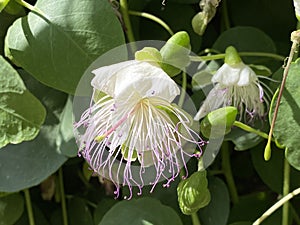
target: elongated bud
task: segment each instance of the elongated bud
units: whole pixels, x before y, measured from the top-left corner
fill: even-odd
[[[192,25],[194,32],[200,35],[203,35],[209,22],[210,22],[215,15],[216,13],[216,9],[219,3],[219,0],[201,0],[199,5],[202,10],[202,11],[198,13],[193,17],[192,21]]]
[[[208,138],[217,138],[223,136],[228,133],[229,133],[233,124],[236,119],[237,113],[237,109],[234,107],[230,106],[218,109],[211,112],[201,121],[200,128],[203,135]]]
[[[231,66],[234,66],[238,64],[242,61],[238,53],[234,47],[232,46],[230,46],[226,48],[225,55],[225,63]]]
[[[207,171],[203,170],[194,173],[188,178],[180,182],[177,188],[178,198],[179,205],[182,212],[187,215],[190,215],[198,211],[199,209],[204,207],[209,204],[211,197],[210,198],[210,193],[207,187],[208,183],[206,176],[206,172]]]
[[[190,39],[188,33],[184,31],[180,31],[173,35],[161,49],[160,52],[162,56],[162,60],[161,67],[168,75],[172,77],[179,74],[185,67],[189,65],[190,61],[190,60],[189,56],[191,47],[190,44]]]

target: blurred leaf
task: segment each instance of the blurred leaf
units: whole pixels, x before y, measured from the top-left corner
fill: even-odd
[[[253,133],[247,132],[239,128],[235,127],[231,129],[231,132],[224,137],[224,140],[231,141],[235,144],[235,150],[239,151],[243,151],[251,148],[259,144],[263,139],[263,138]]]
[[[299,59],[294,63],[292,63],[289,71],[279,108],[277,118],[275,123],[274,132],[274,136],[278,141],[282,145],[286,147],[286,157],[290,164],[296,169],[300,170],[300,136],[299,132],[294,132],[300,130],[300,87],[300,78],[299,74],[300,66],[300,61]],[[272,101],[269,121],[272,121],[272,119],[277,99],[277,95],[274,95]]]
[[[99,224],[106,213],[107,212],[117,203],[120,202],[114,199],[109,198],[105,198],[98,204],[96,209],[95,209],[93,217],[94,219],[94,224],[97,225]]]
[[[230,207],[230,203],[229,194],[227,188],[225,184],[221,179],[213,177],[209,177],[208,180],[208,187],[211,194],[211,200],[208,206],[207,206],[203,208],[198,211],[198,215],[200,216],[201,225],[226,225],[228,219]]]
[[[69,157],[73,157],[77,156],[77,151],[78,151],[76,142],[74,137],[73,128],[73,120],[72,122],[73,114],[73,106],[70,97],[69,97],[61,115],[60,118],[59,135],[57,135],[56,141],[57,149],[59,149],[60,153],[64,155]]]
[[[276,50],[276,48],[271,38],[262,31],[258,29],[253,27],[248,27],[241,26],[237,27],[231,28],[222,33],[216,41],[213,46],[213,48],[218,50],[225,53],[225,49],[229,46],[233,46],[234,47],[239,51],[253,51],[270,52],[274,53]]]
[[[291,31],[295,29],[297,23],[296,20],[293,6],[292,1],[288,2],[280,0],[274,0],[271,5],[269,0],[253,0],[249,1],[231,0],[229,5],[227,3],[228,9],[228,13],[230,16],[230,22],[235,26],[244,26],[246,25],[256,27],[262,30],[275,40],[277,45],[280,49],[281,54],[288,54],[290,46],[290,42],[289,38]],[[274,29],[274,27],[281,27],[281,29]],[[276,16],[278,15],[285,15],[283,16]]]
[[[185,4],[192,4],[199,3],[199,0],[166,0],[166,6],[168,6],[168,2],[169,2],[172,3],[170,2]]]
[[[0,54],[0,128],[1,126],[0,135],[0,149],[10,143],[17,144],[26,141],[34,139],[37,135],[44,121],[46,114],[45,108],[43,106],[26,88],[22,80],[17,72]]]
[[[240,222],[231,223],[230,225],[252,225],[252,222],[248,221],[250,222],[242,221]]]
[[[68,206],[68,212],[70,223],[72,225],[94,225],[91,213],[87,205],[83,199],[77,198],[73,198],[69,201]]]
[[[6,37],[5,46],[6,55],[43,83],[57,89],[70,93],[74,93],[77,85],[86,68],[98,57],[105,52],[115,47],[124,43],[123,31],[108,1],[61,0],[58,4],[52,4],[52,0],[39,0],[36,5],[45,15],[40,16],[35,13],[30,12],[28,16],[18,19],[14,23],[9,29]],[[123,52],[125,57],[126,51]]]
[[[35,221],[35,225],[49,225],[49,222],[48,222],[40,208],[33,204],[32,206],[33,210],[34,219]],[[26,211],[24,211],[21,218],[17,221],[18,222],[13,225],[30,225],[29,222],[28,216]],[[56,224],[54,225],[59,225],[57,224]]]
[[[180,218],[173,209],[160,203],[158,200],[151,198],[139,198],[138,200],[134,199],[127,201],[122,201],[113,206],[104,216],[102,220],[98,225],[113,225],[117,224],[128,225],[155,224],[157,224],[164,225],[162,224],[182,225]]]
[[[24,210],[24,204],[23,195],[22,197],[19,193],[15,193],[15,194],[8,195],[0,198],[0,225],[13,225],[21,216]]]
[[[2,11],[6,6],[8,4],[10,0],[0,0],[0,12],[2,12]]]
[[[272,145],[272,156],[269,161],[265,161],[263,157],[263,151],[265,147],[265,143],[262,143],[255,148],[250,150],[253,165],[258,174],[265,184],[272,190],[278,193],[282,193],[283,175],[283,171],[284,151],[275,147],[276,146]],[[300,182],[299,178],[300,176],[300,172],[293,168],[291,168],[290,181],[291,181],[290,188],[292,190],[300,186]]]
[[[261,52],[276,53],[276,47],[274,43],[271,38],[262,31],[256,28],[252,27],[244,27],[240,26],[242,27],[237,27],[231,28],[222,33],[218,38],[214,44],[212,48],[224,52],[228,46],[232,46],[236,48],[238,52]],[[263,57],[241,57],[244,62],[248,64],[256,64],[269,66],[274,64],[274,60],[269,58]]]
[[[40,100],[47,109],[47,114],[45,122],[40,131],[39,135],[32,141],[23,143],[16,145],[8,145],[0,150],[0,191],[12,192],[21,190],[38,184],[44,180],[53,173],[66,161],[66,157],[58,153],[60,150],[56,143],[57,136],[59,135],[60,117],[67,100],[67,95],[63,93],[47,87],[41,84],[29,76],[24,71],[20,71],[28,89],[32,91]]]
[[[173,2],[166,1],[166,6],[162,6],[162,0],[149,0],[144,9],[140,8],[136,10],[148,12],[160,18],[167,23],[174,32],[182,31],[186,31],[190,35],[191,43],[192,48],[195,52],[199,50],[201,43],[201,38],[193,30],[191,23],[192,18],[197,12],[193,5],[185,4],[181,4]],[[166,30],[156,23],[148,19],[140,18],[139,23],[139,32],[140,40],[166,40],[170,38],[170,34]],[[143,0],[138,2],[144,2]],[[147,29],[144,28],[147,27]]]
[[[269,193],[259,192],[260,193],[255,193],[248,195],[240,197],[240,199],[239,203],[238,203],[232,207],[230,214],[229,222],[243,221],[244,220],[254,221],[262,215],[267,209],[273,205],[276,200],[272,195],[273,194]],[[262,224],[263,225],[267,225],[277,224],[276,222],[281,220],[281,210],[278,210],[275,212],[266,219]]]
[[[9,1],[9,2],[6,6],[4,10],[6,12],[12,15],[18,15],[20,13],[24,13],[24,9],[23,6],[22,6],[18,3],[15,1]]]
[[[170,207],[173,208],[180,217],[184,225],[185,224],[190,224],[191,222],[191,217],[183,214],[180,209],[178,202],[178,198],[176,194],[177,188],[178,185],[180,181],[180,177],[177,177],[170,185],[169,187],[165,187],[166,181],[159,182],[155,187],[153,191],[151,193],[152,186],[150,185],[143,187],[143,191],[142,196],[145,197],[149,197],[154,198],[160,201],[162,204]],[[130,196],[130,194],[128,188],[123,188],[122,190],[123,196]],[[138,193],[139,191],[138,187],[133,187],[133,193]],[[190,171],[196,170],[197,166],[195,164],[195,167],[191,168],[189,168],[189,172]],[[132,197],[138,199],[140,198],[140,196],[136,195]]]
[[[63,211],[59,208],[57,209],[53,212],[52,213],[50,217],[50,221],[51,225],[63,225],[62,212]]]

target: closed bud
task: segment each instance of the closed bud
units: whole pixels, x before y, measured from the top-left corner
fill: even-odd
[[[226,107],[215,110],[209,113],[201,122],[201,131],[204,136],[208,138],[217,138],[223,136],[228,133],[230,132],[232,126],[236,119],[237,113],[237,109],[234,107],[228,106],[230,107]]]
[[[180,31],[173,35],[161,49],[160,52],[162,56],[162,60],[161,67],[170,77],[172,77],[179,74],[185,67],[189,65],[190,61],[190,60],[189,56],[191,47],[190,44],[190,39],[188,33],[184,31]]]
[[[202,171],[198,171],[194,173],[188,178],[180,182],[177,188],[178,198],[179,205],[182,212],[187,215],[190,215],[198,211],[199,209],[204,207],[209,204],[210,200],[210,193],[207,187],[208,183],[206,176],[206,172],[207,171],[203,170]]]

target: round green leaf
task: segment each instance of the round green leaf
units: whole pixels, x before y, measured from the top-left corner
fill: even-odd
[[[225,184],[221,179],[213,177],[209,177],[208,180],[208,188],[211,194],[211,200],[207,207],[201,208],[198,212],[199,216],[200,216],[201,225],[226,225],[228,220],[230,205],[229,193]]]
[[[33,96],[26,88],[22,80],[19,75],[9,63],[0,55],[0,129],[0,149],[10,143],[17,144],[23,141],[31,140],[36,137],[45,118],[46,114],[45,109],[38,99]]]
[[[6,195],[8,196],[2,197],[0,199],[0,225],[13,225],[21,216],[24,210],[24,202],[23,198],[20,194],[16,193],[17,194]]]
[[[225,50],[228,46],[232,46],[236,48],[240,52],[264,52],[275,53],[276,49],[275,45],[271,38],[262,31],[256,28],[252,27],[246,27],[238,26],[240,27],[235,27],[227,30],[220,35],[214,44],[213,48],[222,52],[225,52]],[[243,57],[243,60],[248,63],[257,64],[265,64],[266,62],[270,63],[270,59],[263,57]],[[271,61],[274,63],[274,60]]]
[[[55,5],[51,0],[38,0],[36,6],[43,14],[42,16],[31,12],[26,16],[15,21],[8,31],[5,42],[6,46],[6,55],[44,84],[69,93],[74,93],[77,85],[81,77],[88,66],[103,53],[115,47],[124,43],[124,38],[121,26],[108,1],[59,0]],[[125,57],[126,51],[123,52]]]
[[[284,151],[275,147],[275,145],[272,145],[272,156],[269,161],[265,161],[263,157],[263,151],[266,143],[263,143],[259,145],[258,144],[257,148],[251,150],[251,156],[254,167],[260,177],[264,183],[270,187],[270,189],[278,193],[282,193],[283,173]],[[290,188],[292,190],[300,186],[300,179],[299,181],[300,172],[293,168],[291,168],[290,181],[291,181]]]
[[[57,145],[56,140],[60,134],[60,127],[61,117],[67,98],[66,94],[47,87],[39,83],[22,72],[21,75],[25,78],[26,86],[40,99],[47,110],[47,114],[45,123],[42,127],[38,136],[32,141],[23,143],[16,145],[8,145],[0,150],[0,191],[9,192],[18,191],[38,184],[54,172],[66,161],[66,157],[57,152],[61,152],[60,146]]]
[[[300,61],[299,59],[294,63],[292,63],[289,71],[285,86],[281,100],[275,125],[274,130],[274,136],[278,141],[282,145],[286,147],[286,157],[291,165],[300,171],[300,135],[298,131],[300,130],[300,80],[299,72],[300,68]],[[270,121],[272,121],[273,114],[277,98],[275,94],[272,100],[270,116]]]
[[[181,219],[175,212],[173,209],[160,203],[158,200],[151,198],[142,198],[138,199],[133,199],[129,201],[122,201],[113,206],[105,215],[99,225],[113,225],[117,224],[130,225],[149,225],[153,224],[166,225],[172,224],[173,225],[182,225]]]
[[[212,48],[225,52],[225,49],[229,46],[233,46],[239,51],[252,51],[271,52],[275,52],[276,48],[271,38],[262,31],[256,28],[252,27],[248,27],[238,26],[240,27],[235,27],[227,30],[221,34],[214,44]]]
[[[113,207],[113,205],[119,202],[111,198],[105,198],[98,204],[96,209],[95,209],[93,217],[94,219],[94,224],[96,224],[96,225],[100,223],[103,217],[109,209]]]

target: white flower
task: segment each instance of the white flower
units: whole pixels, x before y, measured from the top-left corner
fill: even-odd
[[[293,1],[294,5],[295,11],[296,16],[300,16],[300,0],[295,0]]]
[[[98,174],[112,180],[117,187],[121,184],[129,186],[130,192],[133,185],[137,186],[141,189],[145,185],[152,184],[153,188],[161,178],[168,179],[166,186],[179,174],[181,167],[185,166],[184,157],[194,155],[184,150],[182,146],[188,142],[196,143],[199,147],[203,145],[203,141],[199,137],[190,127],[192,120],[183,110],[171,104],[180,91],[175,82],[160,68],[145,62],[133,60],[99,68],[92,72],[96,75],[91,82],[94,90],[90,108],[83,113],[79,122],[75,126],[75,130],[84,127],[85,131],[79,139],[80,153],[88,162],[93,170]],[[155,174],[152,180],[148,182],[148,175],[145,171],[149,167],[154,168]],[[133,163],[139,162],[137,167]]]
[[[257,76],[253,70],[242,62],[232,65],[225,63],[219,68],[212,78],[212,82],[215,83],[214,88],[210,91],[203,104],[200,108],[194,119],[198,120],[202,118],[207,114],[212,111],[220,107],[232,105],[239,109],[242,115],[244,107],[246,111],[250,116],[256,115],[263,116],[264,112],[263,97],[263,90],[259,83]]]

